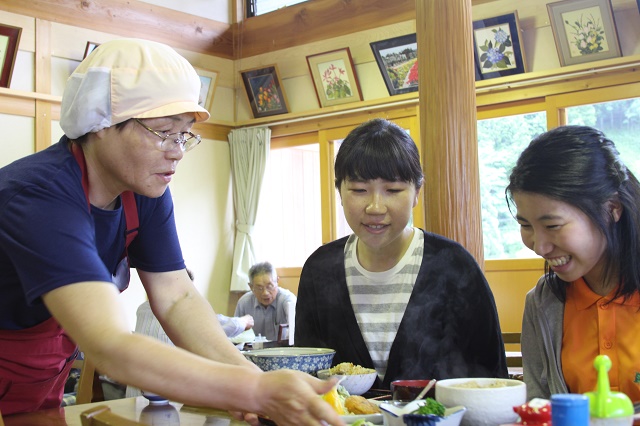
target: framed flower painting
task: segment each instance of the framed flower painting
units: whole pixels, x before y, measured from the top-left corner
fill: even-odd
[[[288,111],[286,97],[281,82],[276,65],[269,66],[242,71],[241,74],[245,89],[254,117],[258,118],[287,113]]]
[[[22,28],[1,24],[0,25],[0,87],[9,88],[20,41],[20,39]]]
[[[83,58],[83,59],[87,57],[94,49],[100,45],[100,43],[97,43],[89,41],[86,44],[84,53]]]
[[[611,4],[611,0],[566,0],[548,4],[547,6],[561,66],[577,64],[622,56]]]
[[[476,79],[482,80],[527,72],[524,51],[521,38],[517,12],[513,12],[505,15],[474,21],[473,26],[474,52],[476,72]]]
[[[370,43],[373,53],[390,95],[396,95],[411,92],[419,91],[418,64],[418,57],[416,33]]]
[[[200,93],[199,100],[198,104],[209,111],[212,115],[213,101],[217,83],[218,78],[218,73],[217,71],[201,69],[202,68],[195,68],[201,82],[201,88]]]
[[[362,100],[362,97],[349,48],[345,48],[319,54],[307,56],[307,61],[314,85],[320,106],[324,107],[343,104]]]

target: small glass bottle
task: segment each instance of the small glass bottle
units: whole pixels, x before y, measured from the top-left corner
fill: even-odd
[[[552,426],[589,426],[589,400],[585,395],[579,394],[555,394],[551,396],[551,404]]]

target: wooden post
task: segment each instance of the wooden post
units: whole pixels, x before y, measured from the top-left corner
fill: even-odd
[[[39,93],[51,94],[51,22],[46,20],[36,19],[35,24],[36,31],[35,66],[36,71],[35,78],[36,92]],[[52,121],[52,107],[50,102],[41,100],[35,100],[35,151],[40,151],[52,145],[52,133],[51,129]]]
[[[416,0],[416,22],[419,68],[420,120],[423,162],[425,173],[425,221],[427,230],[460,242],[476,259],[480,266],[484,267],[476,119],[475,81],[472,30],[472,0]]]

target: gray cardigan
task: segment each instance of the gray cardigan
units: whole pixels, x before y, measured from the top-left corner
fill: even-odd
[[[543,275],[539,280],[535,287],[526,294],[526,299],[523,319],[521,347],[523,360],[523,370],[524,380],[527,386],[527,399],[542,398],[549,399],[552,394],[569,392],[561,369],[561,351],[562,345],[564,305],[551,291],[549,285],[545,284]]]

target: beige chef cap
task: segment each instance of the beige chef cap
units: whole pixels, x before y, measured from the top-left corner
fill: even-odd
[[[201,84],[199,77],[189,62],[168,46],[160,43],[139,39],[118,39],[101,44],[82,62],[68,79],[62,99],[60,125],[67,136],[72,140],[91,132],[95,132],[132,118],[149,118],[170,116],[190,112],[195,113],[196,122],[208,120],[210,114],[198,104]]]

